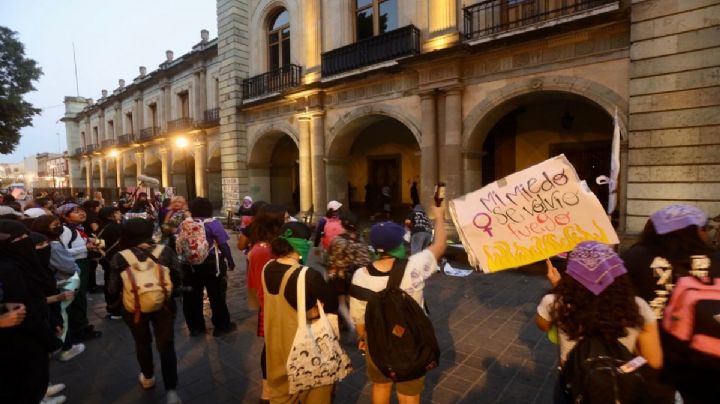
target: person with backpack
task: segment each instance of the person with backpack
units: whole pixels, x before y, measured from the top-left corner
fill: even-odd
[[[713,316],[720,311],[720,252],[713,250],[708,243],[708,219],[704,212],[691,205],[678,204],[664,207],[651,215],[645,226],[638,242],[622,254],[631,279],[639,296],[649,303],[660,319],[660,330],[666,362],[661,375],[651,375],[651,392],[661,392],[653,395],[657,403],[670,403],[674,401],[674,391],[678,390],[686,403],[715,401],[720,395],[720,387],[716,377],[720,372],[720,355],[712,355],[693,348],[690,342],[694,338],[690,334],[685,342],[674,336],[672,330],[690,321],[689,329],[702,340],[714,341],[711,345],[720,346],[720,327]],[[675,315],[667,316],[667,311],[673,311],[675,306],[696,307],[694,302],[689,300],[687,305],[683,304],[684,297],[692,297],[693,293],[683,293],[677,288],[687,289],[688,284],[693,288],[706,289],[701,293],[709,295],[699,307],[702,312],[695,310],[689,311],[675,324],[668,323],[668,328],[664,327],[666,321]],[[707,274],[703,276],[693,276],[693,269],[702,263]],[[693,323],[712,325],[709,329],[695,328]]]
[[[89,323],[87,315],[87,290],[90,277],[90,272],[94,270],[88,257],[89,251],[97,251],[99,247],[95,240],[89,237],[82,225],[86,219],[86,214],[83,208],[77,204],[69,203],[59,207],[56,212],[60,218],[64,222],[63,231],[58,239],[73,257],[80,270],[80,284],[74,299],[68,310],[69,322],[69,331],[74,341],[81,341],[101,337],[103,332],[97,330]]]
[[[358,233],[358,217],[351,212],[344,212],[339,216],[344,232],[333,238],[328,250],[328,282],[334,286],[338,296],[339,312],[352,336],[356,333],[355,324],[349,312],[349,289],[355,269],[370,265],[372,261],[370,248]]]
[[[308,320],[313,320],[319,316],[316,302],[321,302],[326,313],[337,313],[337,298],[332,287],[325,282],[321,274],[313,269],[308,269],[305,275],[305,296],[306,307],[298,308],[298,279],[305,259],[312,244],[309,239],[311,234],[309,227],[302,222],[288,222],[279,229],[280,236],[271,241],[272,254],[277,258],[268,262],[262,272],[262,284],[264,292],[264,333],[266,345],[267,377],[270,394],[270,403],[301,403],[323,404],[332,402],[333,385],[326,385],[291,394],[288,377],[288,360],[298,326],[297,309],[309,311]]]
[[[428,248],[407,258],[403,238],[405,231],[403,226],[390,221],[374,224],[370,231],[370,243],[379,257],[371,264],[355,271],[350,289],[350,313],[356,325],[359,349],[365,354],[368,377],[372,383],[372,403],[389,403],[393,385],[396,385],[398,401],[404,403],[419,403],[424,384],[424,373],[438,365],[439,352],[432,325],[424,308],[424,282],[438,271],[437,260],[444,254],[447,238],[442,207],[433,207],[435,240]],[[406,356],[400,346],[413,352]]]
[[[410,213],[405,221],[406,227],[410,229],[410,251],[412,255],[423,250],[432,242],[432,226],[430,220],[425,213],[424,208],[419,203],[413,207],[413,212]]]
[[[203,312],[203,298],[206,289],[212,312],[211,320],[215,328],[214,335],[219,336],[233,330],[236,325],[230,321],[228,306],[226,302],[227,272],[235,269],[235,265],[228,243],[229,237],[222,224],[212,217],[213,206],[207,198],[197,197],[190,203],[190,211],[191,217],[184,220],[178,229],[176,240],[176,250],[182,266],[185,282],[191,289],[184,293],[183,310],[188,328],[191,336],[203,335],[206,330]]]
[[[175,252],[163,245],[154,243],[152,238],[155,225],[152,221],[140,218],[132,218],[123,225],[122,239],[125,249],[116,253],[111,262],[108,290],[112,296],[121,296],[119,304],[123,309],[123,317],[135,341],[136,355],[141,371],[138,377],[139,382],[144,389],[151,389],[155,384],[152,345],[153,333],[161,362],[161,370],[168,404],[180,403],[177,391],[178,378],[177,373],[177,361],[174,344],[174,325],[176,313],[176,305],[173,298],[174,292],[181,284],[181,275]]]
[[[647,402],[645,385],[636,368],[623,373],[618,369],[639,354],[651,368],[658,369],[663,366],[663,358],[655,315],[649,305],[642,299],[636,296],[623,262],[610,246],[594,241],[586,241],[577,245],[568,255],[566,271],[564,277],[547,261],[548,277],[553,287],[551,293],[544,296],[537,308],[536,323],[541,330],[550,331],[554,326],[558,335],[560,372],[556,386],[555,403],[570,403],[590,397],[593,403],[626,403]]]
[[[313,247],[318,247],[322,241],[324,245],[329,245],[330,240],[326,238],[326,226],[330,225],[332,227],[341,227],[339,218],[340,210],[343,205],[334,199],[327,204],[327,210],[325,216],[319,220],[316,226]],[[338,235],[336,233],[331,236]],[[323,241],[325,237],[326,241]]]

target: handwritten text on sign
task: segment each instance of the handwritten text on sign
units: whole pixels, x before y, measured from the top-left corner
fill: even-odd
[[[490,272],[526,265],[570,250],[582,241],[593,240],[615,245],[619,240],[599,201],[580,181],[574,168],[562,154],[544,162],[511,175],[455,200],[450,203],[451,214],[472,264]]]

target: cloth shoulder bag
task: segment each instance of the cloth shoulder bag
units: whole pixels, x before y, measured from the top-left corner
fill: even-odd
[[[287,367],[289,386],[289,393],[293,394],[316,387],[333,384],[345,378],[352,370],[352,364],[349,357],[343,350],[340,344],[337,331],[333,328],[320,300],[316,302],[319,313],[319,318],[311,323],[307,322],[306,308],[305,278],[308,267],[302,267],[297,283],[297,304],[298,328],[288,358]]]

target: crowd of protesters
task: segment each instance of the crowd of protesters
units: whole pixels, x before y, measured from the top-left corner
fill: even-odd
[[[108,321],[124,320],[134,341],[139,369],[138,382],[145,390],[154,387],[153,338],[160,358],[162,378],[168,404],[180,402],[173,326],[178,310],[176,299],[182,297],[182,313],[190,336],[206,335],[208,327],[203,314],[204,296],[208,296],[214,337],[230,333],[236,328],[227,305],[227,272],[237,268],[231,249],[238,248],[247,264],[247,306],[257,312],[257,335],[264,342],[259,361],[263,379],[260,402],[332,403],[333,384],[317,384],[298,392],[292,387],[288,361],[293,351],[298,327],[298,310],[305,312],[310,322],[327,315],[339,315],[339,328],[349,337],[356,337],[358,350],[364,353],[374,403],[390,403],[393,387],[400,403],[419,403],[424,386],[424,373],[402,380],[389,376],[368,347],[368,312],[371,303],[352,290],[380,293],[393,283],[425,311],[424,283],[437,272],[447,244],[444,208],[415,203],[402,225],[391,221],[389,203],[379,206],[374,216],[382,219],[364,232],[356,215],[333,199],[314,229],[292,217],[286,206],[244,198],[237,214],[241,216],[236,247],[229,244],[229,233],[213,215],[214,208],[208,199],[162,198],[142,193],[126,194],[113,203],[96,194],[90,200],[63,200],[55,195],[38,198],[24,206],[9,196],[0,203],[0,363],[14,366],[0,366],[0,402],[63,403],[62,385],[49,382],[49,358],[68,362],[92,347],[84,344],[103,335],[88,319],[87,293],[104,293]],[[555,396],[556,403],[573,401],[569,370],[581,347],[589,347],[592,341],[618,344],[620,350],[642,356],[647,363],[643,370],[647,402],[673,403],[679,393],[686,403],[715,402],[720,393],[716,380],[720,370],[720,358],[699,354],[665,335],[658,320],[668,300],[659,276],[671,284],[690,273],[698,256],[707,257],[705,279],[720,279],[720,255],[706,243],[707,217],[693,206],[673,205],[652,214],[638,243],[619,256],[612,247],[593,241],[581,243],[569,252],[563,272],[547,260],[547,275],[553,289],[538,304],[536,322],[558,346],[560,371]],[[149,303],[133,277],[150,274],[160,280],[153,290],[162,296]],[[103,270],[102,287],[94,276],[98,266]],[[321,267],[302,271],[313,262],[321,262]],[[661,259],[667,273],[656,270]],[[379,193],[388,198],[389,189]]]

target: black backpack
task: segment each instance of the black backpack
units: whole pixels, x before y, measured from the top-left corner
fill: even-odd
[[[633,354],[617,340],[607,341],[601,337],[586,337],[581,339],[568,355],[560,376],[563,383],[563,390],[572,403],[595,404],[622,404],[643,403],[647,402],[645,382],[639,370],[625,373],[620,370],[621,366],[634,358]]]
[[[399,287],[408,261],[396,259],[390,272],[387,288],[377,293],[353,284],[350,289],[351,296],[368,302],[365,314],[366,341],[371,359],[378,369],[387,377],[396,382],[412,380],[423,376],[428,371],[438,366],[440,353],[433,326],[427,315],[414,299]]]

